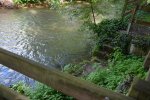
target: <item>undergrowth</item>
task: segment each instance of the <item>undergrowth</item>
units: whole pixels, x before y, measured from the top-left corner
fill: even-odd
[[[133,79],[136,76],[140,78],[145,78],[146,74],[146,71],[145,73],[143,66],[142,68],[143,62],[143,58],[141,58],[133,56],[125,56],[119,51],[121,50],[116,50],[112,55],[112,59],[109,60],[109,63],[107,68],[105,69],[98,68],[100,69],[98,69],[94,72],[93,72],[86,77],[86,79],[96,84],[101,86],[112,90],[117,91],[119,85],[120,85],[127,80],[131,78]],[[128,89],[128,88],[124,90],[123,89],[123,93],[127,93]]]
[[[134,77],[137,76],[140,78],[145,78],[146,74],[142,66],[143,62],[143,58],[141,58],[133,56],[126,56],[121,53],[119,49],[117,49],[112,55],[107,68],[100,68],[99,65],[97,66],[95,71],[86,76],[84,76],[84,79],[103,87],[110,89],[114,91],[118,91],[118,86],[119,86],[124,82],[131,78],[131,82]],[[31,100],[73,100],[73,98],[65,95],[53,89],[42,84],[37,84],[34,89],[28,88],[23,84],[19,84],[21,83],[14,85],[12,88],[17,91],[30,97]],[[123,88],[122,93],[127,93],[128,90],[130,86],[125,87],[127,88]],[[70,70],[68,71],[70,72],[74,72],[74,70],[78,70],[77,69],[71,68],[69,69],[67,66],[67,70],[64,71]],[[79,70],[81,70],[78,65]],[[73,71],[71,71],[72,69]]]
[[[29,97],[30,99],[31,100],[74,100],[72,97],[64,95],[64,94],[53,89],[41,83],[36,83],[36,84],[35,88],[28,87],[28,86],[21,82],[19,82],[19,83],[12,86],[11,88],[20,93]]]

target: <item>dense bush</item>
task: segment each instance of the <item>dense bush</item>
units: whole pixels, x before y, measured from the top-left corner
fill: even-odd
[[[150,37],[148,36],[146,37],[137,36],[133,37],[132,43],[136,45],[135,46],[143,49],[144,51],[148,51],[150,46]]]
[[[95,71],[87,75],[88,76],[83,76],[83,78],[103,87],[116,91],[119,85],[129,79],[133,79],[133,77],[137,76],[141,78],[145,78],[146,74],[142,66],[143,64],[143,58],[139,58],[134,56],[126,56],[121,53],[119,49],[116,49],[114,53],[112,54],[107,68],[103,68],[98,64],[92,64],[92,67],[95,67],[96,69]],[[17,91],[30,97],[31,100],[74,100],[73,98],[65,95],[64,94],[57,91],[42,84],[39,84],[34,87],[36,88],[28,88],[23,84],[19,84],[21,83],[14,85],[12,88]],[[70,69],[69,72],[73,69],[73,73],[75,71],[75,73],[76,73],[78,69],[76,68],[79,68],[79,72],[80,70],[80,66],[82,69],[82,66],[77,65],[78,67],[75,67],[75,70],[74,69],[74,65],[73,68],[70,68],[67,67],[65,71],[66,71],[69,69]],[[122,90],[123,92],[121,93],[127,93],[128,90],[130,86],[127,86],[129,87]],[[68,65],[71,67],[73,66]],[[131,80],[130,83],[131,85]],[[71,72],[72,74],[72,71]]]
[[[109,19],[111,20],[108,19],[106,20],[105,20],[98,24],[96,25],[92,25],[95,27],[90,27],[90,30],[91,28],[94,32],[95,33],[99,36],[103,35],[107,35],[107,37],[111,37],[110,38],[115,36],[116,33],[120,30],[126,30],[127,26],[127,24],[126,20],[116,19]]]
[[[83,66],[79,64],[69,64],[65,66],[63,70],[63,72],[71,74],[75,76],[81,75],[83,71]]]
[[[17,4],[21,4],[32,3],[38,3],[46,1],[47,0],[15,0],[13,1]]]
[[[144,71],[143,66],[142,68],[143,60],[142,58],[139,58],[131,56],[124,56],[121,52],[117,50],[117,51],[114,52],[112,56],[112,59],[109,61],[108,68],[102,69],[98,69],[94,72],[88,75],[86,79],[92,82],[101,86],[112,90],[116,90],[118,86],[126,80],[130,78],[131,77],[137,76],[141,78],[144,78],[146,73]],[[124,90],[126,91],[123,91],[125,94],[127,90]]]
[[[128,25],[127,22],[127,21],[125,18],[124,20],[118,19],[113,19],[109,20],[107,19],[96,25],[91,24],[90,26],[89,24],[90,29],[93,30],[94,33],[97,34],[96,48],[100,48],[103,44],[107,44],[111,45],[115,47],[119,47],[121,48],[123,53],[127,54],[128,50],[129,49],[127,49],[131,41],[131,37],[130,36],[119,32],[119,31],[124,30],[126,30]]]
[[[128,54],[129,53],[130,45],[132,38],[129,34],[126,34],[120,33],[117,37],[112,40],[115,42],[113,42],[115,46],[119,47],[121,50],[123,54]]]
[[[75,100],[71,97],[67,96],[62,93],[55,90],[49,87],[47,87],[47,86],[40,83],[37,83],[35,87],[36,88],[30,88],[23,83],[20,83],[13,85],[11,88],[22,94],[23,94],[29,97],[30,99],[31,100]]]

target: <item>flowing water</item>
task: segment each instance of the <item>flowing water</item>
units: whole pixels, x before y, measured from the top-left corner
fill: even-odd
[[[24,9],[12,10],[0,9],[0,47],[5,49],[22,56],[26,58],[31,59],[38,62],[54,68],[60,68],[60,66],[63,66],[68,63],[82,61],[83,59],[87,59],[90,55],[89,50],[90,52],[90,43],[91,41],[87,32],[83,32],[79,31],[80,25],[81,27],[81,22],[74,18],[68,16],[70,15],[60,13],[54,10],[44,9]],[[7,83],[11,84],[12,83],[16,82],[16,81],[10,82],[11,80],[15,78],[18,73],[1,65],[0,76],[0,82],[4,84]],[[19,80],[23,78],[22,74],[17,80],[18,81]],[[13,75],[8,75],[8,73],[10,73]],[[11,77],[9,76],[15,76],[13,77],[9,78]]]

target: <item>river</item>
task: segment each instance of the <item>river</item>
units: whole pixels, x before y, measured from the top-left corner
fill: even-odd
[[[88,31],[79,31],[82,22],[75,18],[70,17],[68,14],[64,14],[59,12],[55,10],[45,9],[18,9],[14,10],[0,9],[0,47],[17,54],[24,57],[35,61],[43,64],[49,67],[54,68],[60,69],[60,67],[70,63],[83,61],[81,60],[86,59],[90,56],[90,49],[91,39],[89,39],[90,35],[89,36]],[[19,81],[26,81],[24,80],[28,78],[23,75],[18,73],[1,65],[0,70],[0,83],[7,85],[10,85],[15,83]]]

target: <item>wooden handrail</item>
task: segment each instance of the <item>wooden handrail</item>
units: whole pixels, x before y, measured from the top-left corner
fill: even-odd
[[[107,100],[109,97],[109,100],[135,100],[131,98],[126,96],[119,93],[116,93],[112,91],[105,89],[94,84],[87,82],[89,81],[81,80],[81,79],[70,75],[48,67],[37,63],[33,61],[29,60],[15,54],[0,48],[0,63],[6,66],[23,74],[38,81],[47,85],[67,95],[72,96],[77,99],[80,100]]]
[[[144,80],[138,79],[136,76],[136,79],[135,77],[129,92],[128,95],[136,99],[137,100],[150,100],[150,82]]]
[[[146,81],[149,81],[150,83],[150,67],[149,70],[147,74]]]
[[[150,51],[149,51],[145,58],[143,66],[144,66],[144,69],[149,70],[150,68]]]
[[[9,88],[8,88],[2,85],[0,85],[0,97],[1,97],[0,100],[1,100],[1,98],[4,98],[4,100],[30,100],[28,98],[24,96],[19,94],[19,93],[18,93]],[[3,100],[3,99],[2,99]]]
[[[146,26],[150,26],[150,22],[139,20],[135,20],[135,23],[138,24]]]

